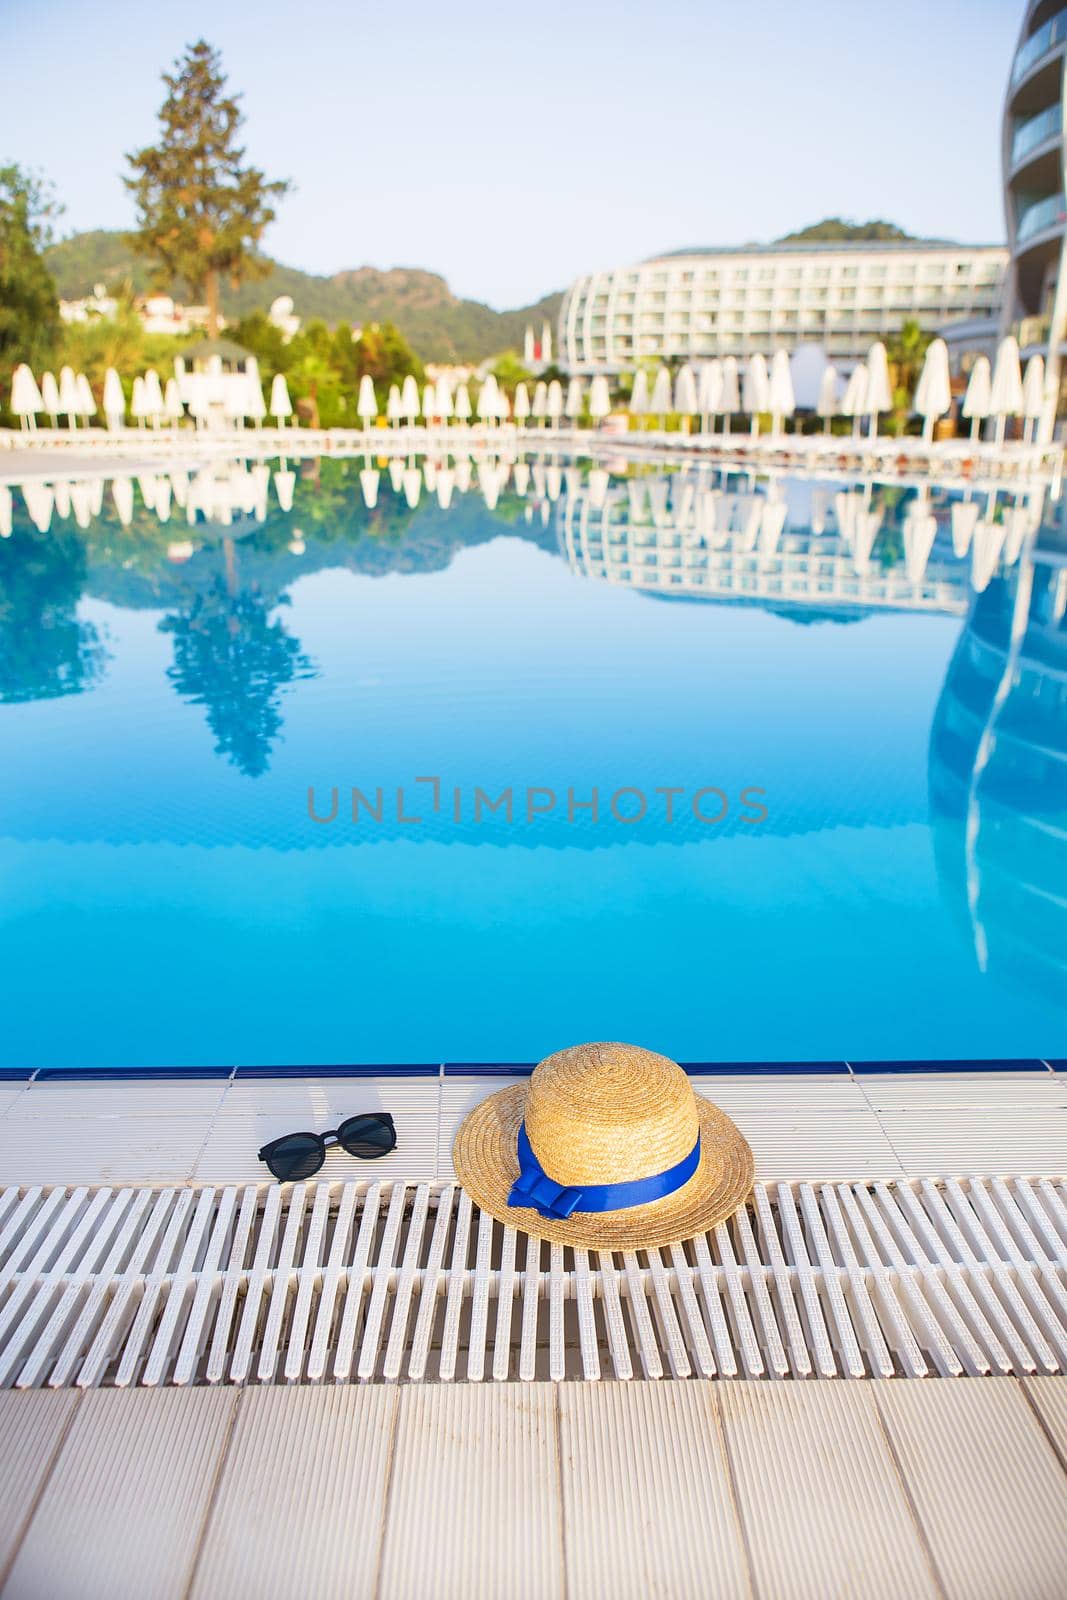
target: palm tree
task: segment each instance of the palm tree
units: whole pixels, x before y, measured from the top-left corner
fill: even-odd
[[[897,434],[903,432],[910,412],[916,386],[927,348],[933,336],[924,332],[916,320],[909,318],[903,324],[899,332],[887,342],[887,353],[894,405],[890,427]]]

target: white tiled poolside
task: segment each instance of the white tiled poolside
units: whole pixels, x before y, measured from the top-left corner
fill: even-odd
[[[0,1086],[0,1184],[115,1183],[157,1184],[271,1181],[255,1153],[266,1140],[290,1130],[334,1128],[345,1115],[382,1108],[393,1112],[400,1137],[396,1153],[369,1167],[333,1150],[324,1177],[429,1180],[454,1178],[450,1152],[455,1129],[471,1106],[516,1078],[441,1075],[416,1076],[57,1081],[44,1078]],[[729,1112],[753,1146],[758,1177],[769,1181],[996,1174],[1057,1175],[1067,1172],[1067,1072],[1044,1071],[716,1076],[695,1076],[694,1087]]]

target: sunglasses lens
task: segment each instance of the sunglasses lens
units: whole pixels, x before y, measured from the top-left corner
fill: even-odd
[[[270,1171],[282,1182],[303,1180],[309,1177],[323,1165],[324,1151],[320,1140],[309,1134],[296,1133],[277,1142],[266,1159]]]
[[[396,1147],[396,1133],[390,1117],[372,1114],[356,1116],[346,1120],[338,1129],[338,1142],[351,1154],[359,1159],[370,1160],[379,1158],[387,1154]]]

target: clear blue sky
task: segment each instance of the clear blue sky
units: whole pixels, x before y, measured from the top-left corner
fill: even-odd
[[[306,6],[280,0],[191,0],[155,6],[148,0],[0,0],[0,55],[6,67],[0,123],[0,157],[36,166],[51,177],[66,208],[62,230],[128,226],[133,215],[119,177],[124,152],[152,139],[163,67],[201,33],[222,50],[233,87],[244,91],[249,154],[270,173],[297,183],[265,243],[279,260],[318,273],[367,264],[424,266],[444,273],[455,291],[503,307],[525,303],[587,271],[677,247],[770,238],[829,214],[887,217],[914,231],[977,241],[1003,238],[998,130],[1004,88],[1023,0],[656,0],[544,0],[539,4],[481,0],[315,0]]]

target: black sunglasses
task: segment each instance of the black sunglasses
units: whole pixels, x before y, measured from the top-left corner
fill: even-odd
[[[354,1157],[365,1160],[378,1159],[396,1148],[397,1140],[393,1118],[385,1112],[352,1116],[341,1123],[337,1129],[318,1134],[311,1132],[295,1132],[271,1141],[259,1150],[258,1158],[266,1163],[272,1174],[281,1182],[304,1180],[323,1167],[328,1147],[339,1145]]]

